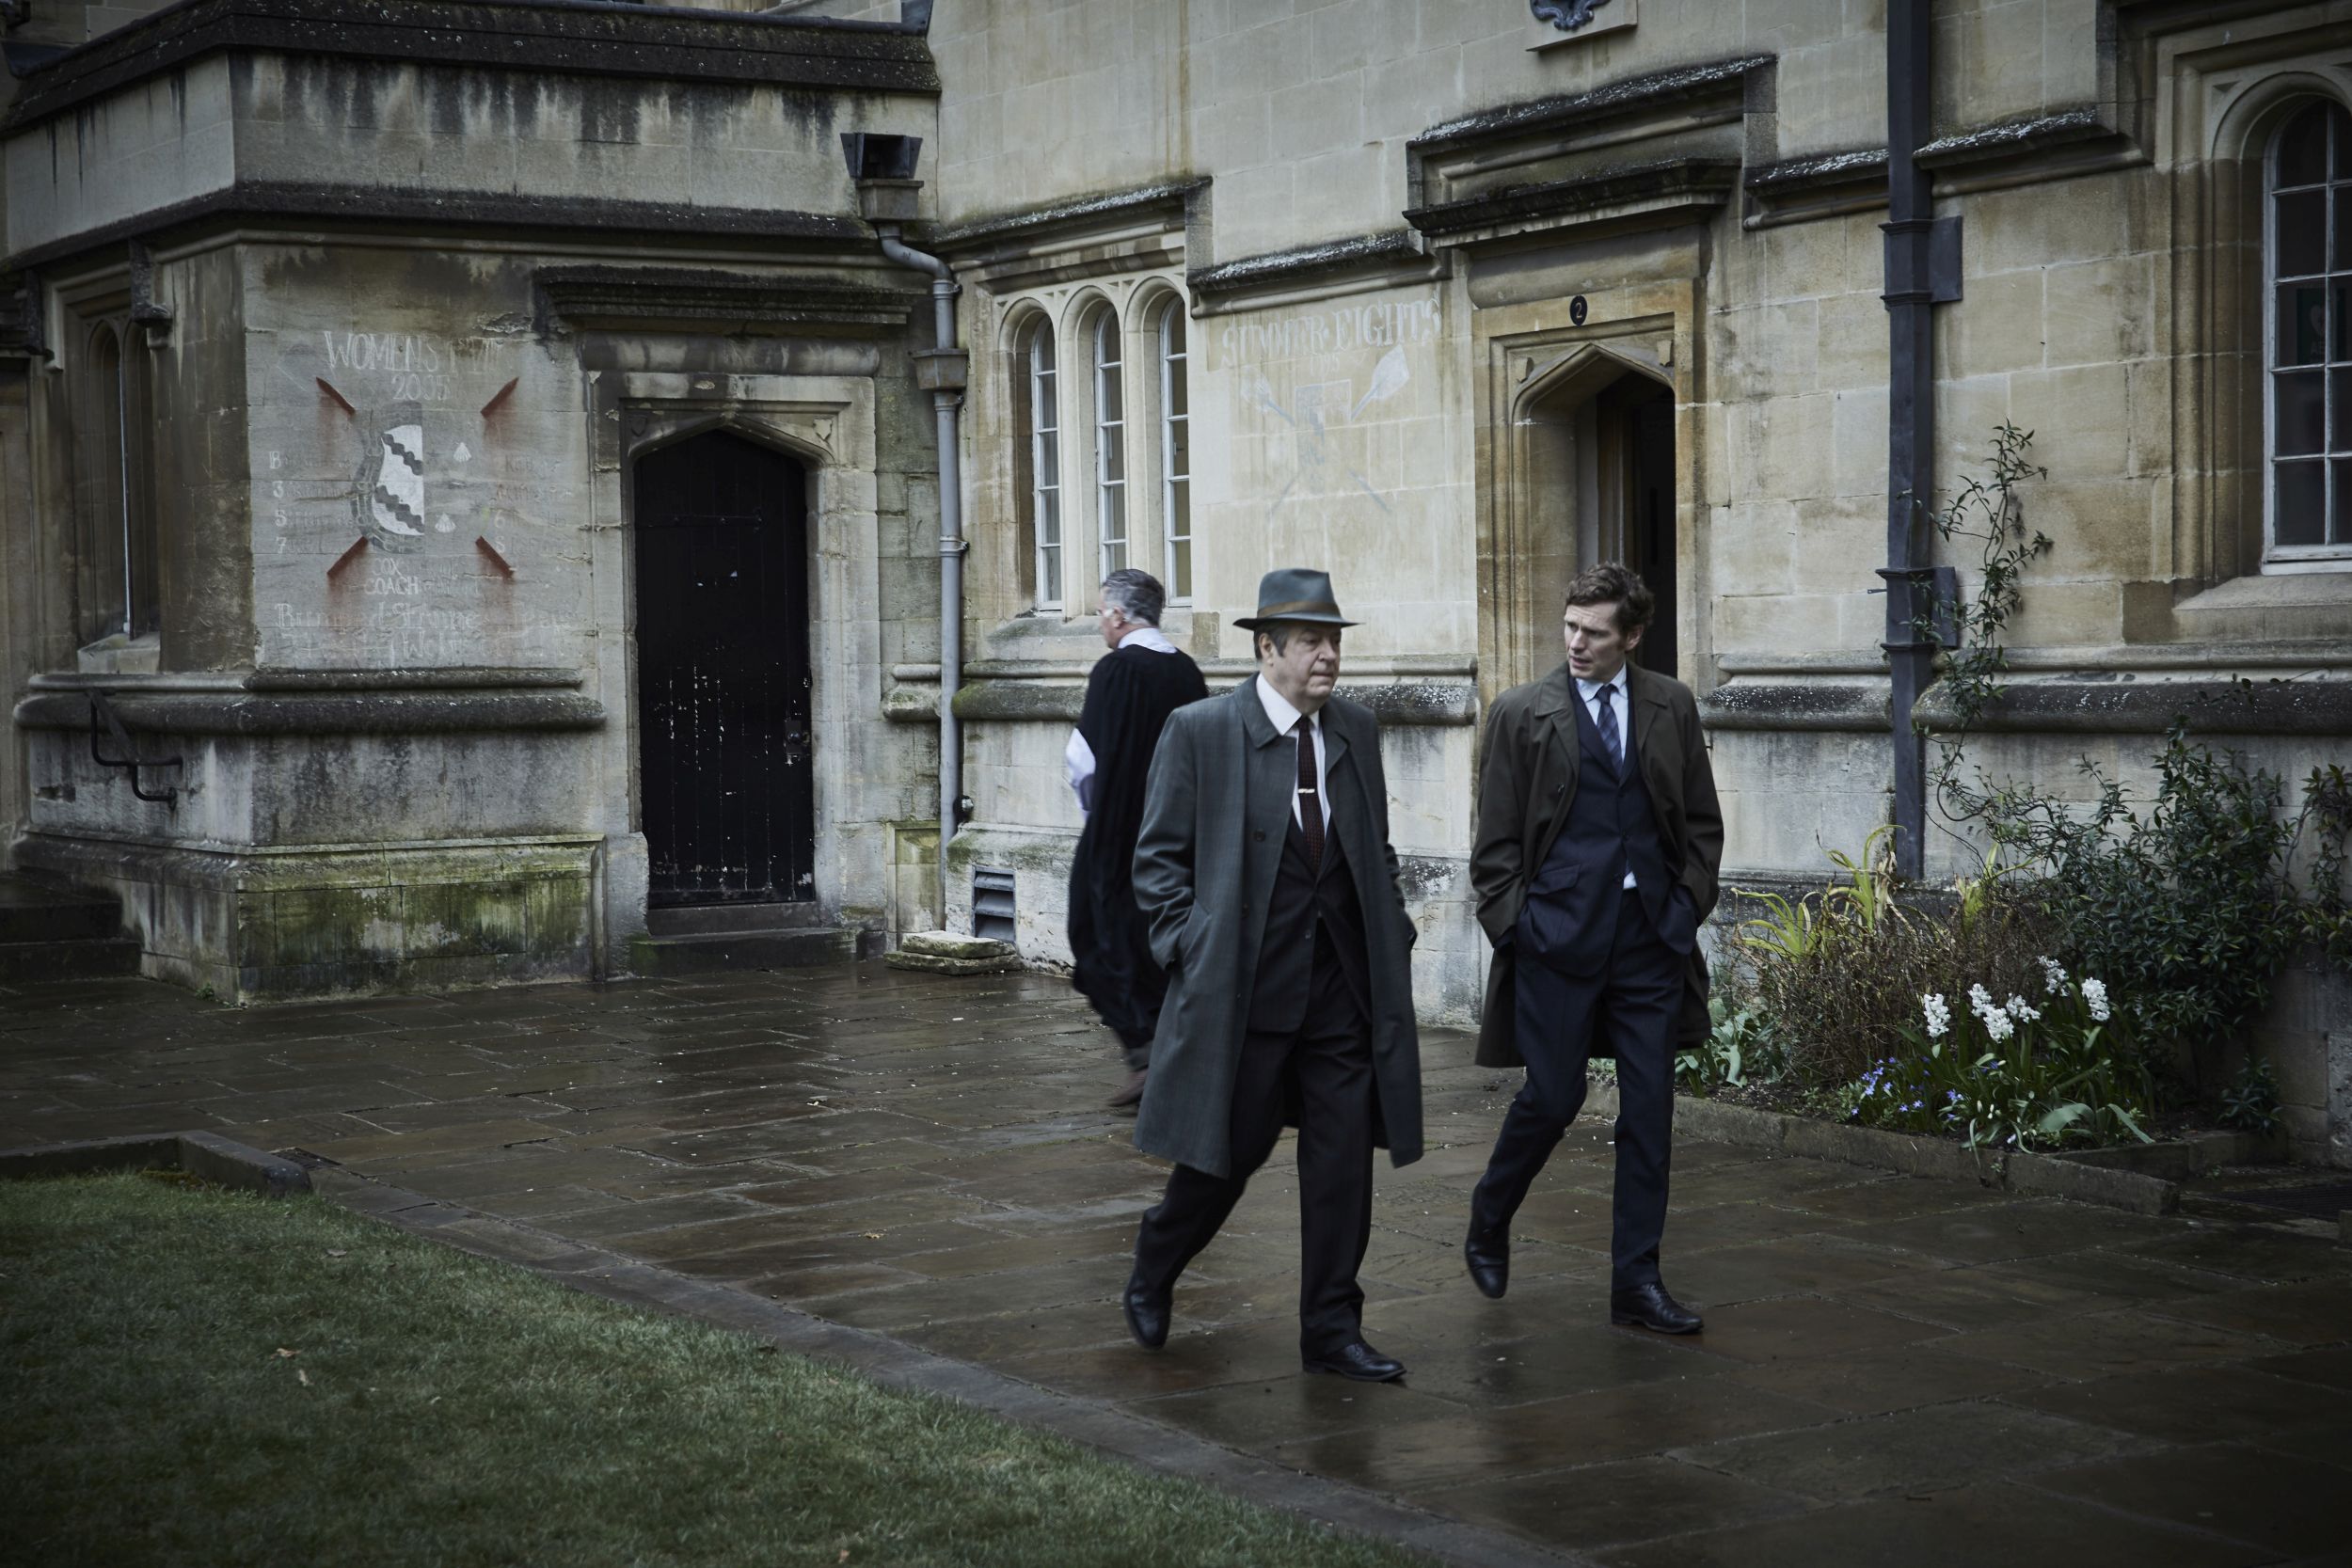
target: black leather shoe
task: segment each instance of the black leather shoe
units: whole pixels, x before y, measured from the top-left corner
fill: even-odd
[[[1508,1229],[1491,1233],[1484,1232],[1474,1223],[1466,1237],[1464,1252],[1470,1276],[1482,1294],[1490,1299],[1500,1299],[1506,1293],[1509,1267]]]
[[[1662,1334],[1684,1335],[1701,1331],[1702,1318],[1680,1306],[1660,1283],[1653,1282],[1629,1290],[1613,1291],[1611,1299],[1611,1323],[1645,1327]]]
[[[1152,1291],[1132,1277],[1121,1298],[1125,1320],[1132,1336],[1142,1348],[1155,1350],[1164,1346],[1168,1338],[1172,1307],[1172,1292],[1167,1290]]]
[[[1359,1338],[1302,1358],[1304,1370],[1311,1373],[1332,1373],[1356,1381],[1379,1383],[1401,1379],[1406,1373],[1404,1364],[1375,1350]]]

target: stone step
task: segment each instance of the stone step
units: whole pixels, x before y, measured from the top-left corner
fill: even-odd
[[[902,939],[898,949],[884,956],[887,965],[903,970],[955,975],[995,974],[1018,971],[1023,967],[1017,949],[1009,942],[944,931],[911,933]]]
[[[834,927],[799,929],[741,930],[637,938],[629,943],[631,968],[641,974],[676,974],[736,970],[764,970],[819,966],[854,961],[858,955],[858,932]]]
[[[823,927],[826,920],[819,906],[815,901],[700,905],[648,909],[647,928],[655,938]]]
[[[82,939],[112,939],[121,936],[123,928],[119,900],[112,894],[64,886],[17,873],[0,873],[0,944],[51,942]]]
[[[118,935],[43,942],[0,942],[0,985],[18,985],[133,975],[139,974],[142,944],[135,938]]]

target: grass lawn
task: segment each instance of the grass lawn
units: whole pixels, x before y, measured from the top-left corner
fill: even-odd
[[[787,1564],[1266,1564],[1397,1568],[1425,1560],[1135,1469],[944,1400],[900,1394],[735,1334],[591,1299],[518,1271],[437,1247],[312,1198],[277,1202],[128,1175],[0,1183],[0,1560],[62,1564],[694,1564],[752,1568]]]

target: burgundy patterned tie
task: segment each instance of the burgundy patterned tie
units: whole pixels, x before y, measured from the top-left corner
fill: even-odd
[[[1296,724],[1298,768],[1297,802],[1299,822],[1304,838],[1311,870],[1318,872],[1325,844],[1325,826],[1318,787],[1315,750],[1311,722],[1302,717]]]

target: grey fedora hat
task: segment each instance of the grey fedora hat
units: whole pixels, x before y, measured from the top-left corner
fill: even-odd
[[[1271,570],[1262,578],[1258,595],[1259,605],[1255,616],[1235,619],[1232,625],[1253,631],[1275,622],[1304,623],[1347,627],[1359,624],[1343,618],[1334,597],[1328,573],[1317,570],[1295,567]]]

